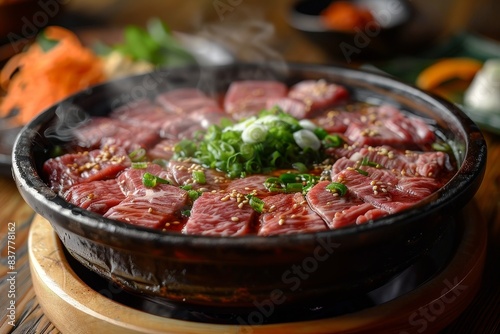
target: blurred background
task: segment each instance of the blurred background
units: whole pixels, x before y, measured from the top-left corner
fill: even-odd
[[[210,37],[215,39],[221,35],[232,36],[246,28],[252,30],[244,22],[260,22],[269,24],[266,38],[272,38],[273,49],[280,53],[286,53],[289,61],[336,61],[328,54],[324,54],[322,48],[312,44],[306,52],[290,52],[288,40],[292,38],[308,40],[306,35],[297,33],[290,23],[290,11],[297,0],[185,0],[181,1],[147,0],[140,1],[120,0],[0,0],[0,41],[2,45],[11,44],[16,38],[27,37],[47,25],[56,24],[76,29],[107,26],[119,27],[129,24],[143,25],[151,17],[158,17],[165,21],[173,30],[195,33],[212,29]],[[442,0],[438,1],[418,0],[407,1],[414,11],[411,26],[406,28],[407,43],[412,40],[421,48],[428,48],[456,34],[464,31],[481,34],[481,36],[500,40],[500,25],[496,16],[500,11],[500,2],[496,0]],[[8,50],[4,48],[2,57],[7,57]]]

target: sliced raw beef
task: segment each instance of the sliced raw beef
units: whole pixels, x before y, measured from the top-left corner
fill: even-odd
[[[124,148],[128,153],[139,148],[147,148],[151,147],[159,141],[159,136],[153,128],[136,126],[117,119],[96,117],[81,127],[75,130],[75,136],[77,141],[77,145],[87,148],[95,148],[114,145]]]
[[[289,92],[288,97],[303,101],[308,107],[308,113],[312,113],[332,106],[346,100],[349,95],[348,91],[342,86],[327,82],[324,80],[306,80],[298,83],[291,87]]]
[[[226,188],[232,180],[227,178],[223,172],[220,172],[214,169],[207,169],[198,164],[188,161],[180,161],[170,160],[166,168],[168,171],[168,179],[174,184],[180,186],[191,185],[193,189],[198,190],[210,191],[215,190],[222,190]],[[204,172],[205,176],[206,182],[201,184],[194,181],[192,173],[196,171]]]
[[[363,115],[359,112],[351,112],[340,110],[329,110],[320,113],[312,119],[316,123],[329,133],[344,133],[347,129],[350,124],[355,122],[360,123]]]
[[[358,167],[368,174],[369,178],[377,182],[381,182],[395,188],[408,194],[422,199],[428,196],[443,185],[436,178],[421,176],[402,176],[405,174],[399,170],[391,169],[386,169],[382,167],[359,166],[359,162],[355,162],[344,157],[339,159],[338,159],[332,167],[332,179],[334,179],[338,173],[344,170],[352,170],[358,168]]]
[[[356,146],[347,146],[345,147],[328,149],[327,152],[337,158],[347,157],[351,162],[340,159],[333,165],[332,172],[336,173],[349,166],[354,166],[357,162],[358,166],[365,158],[368,162],[377,164],[382,168],[389,169],[395,174],[405,176],[414,176],[437,177],[452,170],[448,154],[441,152],[424,152],[407,150],[403,152],[395,149],[389,146],[379,146],[375,147],[369,146],[360,147]]]
[[[177,187],[165,184],[158,184],[154,187],[141,189],[128,196],[121,202],[107,211],[104,215],[104,217],[121,221],[140,226],[156,229],[175,230],[180,227],[181,211],[186,208],[189,203],[189,197],[186,191]]]
[[[169,160],[173,157],[174,153],[175,146],[179,141],[180,140],[170,139],[163,139],[147,152],[148,156],[152,159],[160,159]]]
[[[59,157],[50,159],[44,163],[43,170],[50,186],[53,190],[61,194],[70,187],[78,183],[109,179],[116,177],[116,175],[131,164],[129,157],[123,149],[115,146],[111,146],[95,150],[63,155]]]
[[[135,103],[122,106],[114,110],[110,113],[110,117],[121,120],[122,121],[142,128],[158,130],[166,119],[171,116],[164,109],[148,100],[142,100]]]
[[[228,194],[220,193],[203,193],[194,203],[188,220],[183,230],[185,234],[193,234],[209,236],[242,236],[251,233],[254,219],[256,213],[247,202],[243,204],[236,197],[232,197]]]
[[[425,197],[411,194],[397,188],[396,184],[380,179],[378,173],[383,172],[374,168],[366,168],[368,175],[365,175],[353,169],[347,169],[344,170],[332,177],[332,181],[342,183],[353,193],[365,202],[372,204],[375,207],[390,213],[395,213],[408,208],[416,204]],[[383,173],[383,177],[390,177],[390,173]]]
[[[431,127],[420,118],[407,116],[393,106],[385,105],[372,109],[376,111],[376,120],[368,116],[367,122],[351,122],[345,132],[345,136],[353,143],[360,145],[367,145],[374,146],[389,145],[399,147],[414,147],[418,145],[432,143],[435,139],[435,135]]]
[[[103,214],[112,207],[118,205],[125,197],[115,179],[110,180],[95,181],[77,184],[71,187],[64,195],[65,200],[75,205],[96,213]]]
[[[328,181],[321,181],[316,185],[307,193],[306,198],[310,206],[328,225],[331,229],[338,228],[350,225],[364,223],[368,221],[364,215],[376,209],[372,205],[364,202],[348,190],[344,197],[325,189],[332,182]],[[379,213],[376,215],[372,215],[371,219],[375,219],[387,214],[387,212],[378,210],[372,214]]]
[[[219,124],[222,119],[227,117],[228,115],[223,112],[219,107],[205,106],[199,109],[186,114],[173,115],[165,120],[163,122],[159,130],[160,136],[163,138],[177,139],[192,138],[196,132],[205,130],[212,124]]]
[[[285,97],[288,89],[285,84],[275,81],[241,81],[233,82],[229,87],[224,99],[224,110],[238,120],[258,114],[262,110],[266,109],[268,100],[272,99]]]
[[[303,101],[288,97],[284,97],[280,98],[276,98],[268,99],[266,103],[266,109],[270,109],[274,107],[279,107],[280,109],[298,119],[308,118],[308,114],[310,109],[308,105]]]
[[[314,212],[309,206],[302,193],[295,193],[293,194],[280,194],[264,198],[265,208],[265,212],[260,215],[260,227],[257,235],[263,236],[301,233],[316,232],[327,230],[328,228],[323,219]]]
[[[210,98],[203,92],[195,88],[183,88],[179,89],[176,89],[159,95],[156,99],[157,103],[163,107],[167,111],[171,113],[184,114],[192,112],[205,107],[220,108],[215,100]]]
[[[121,190],[125,196],[129,196],[138,191],[147,188],[143,183],[143,177],[146,172],[163,179],[167,179],[168,175],[167,171],[160,166],[156,164],[151,163],[147,163],[147,166],[144,168],[137,168],[131,167],[126,169],[118,176],[117,181],[119,186]]]
[[[272,195],[275,195],[275,193],[270,192],[265,188],[264,183],[270,177],[267,175],[252,175],[247,177],[233,180],[231,182],[227,187],[226,192],[236,191],[241,194],[251,194],[261,198]]]

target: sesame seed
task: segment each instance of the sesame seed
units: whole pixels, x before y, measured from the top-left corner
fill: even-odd
[[[231,221],[235,222],[239,221],[239,218],[235,216],[233,216],[232,218],[231,216]]]
[[[286,221],[282,218],[281,218],[278,223],[280,226],[284,224],[285,222]]]

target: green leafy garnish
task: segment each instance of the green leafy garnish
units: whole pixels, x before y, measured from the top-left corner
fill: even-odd
[[[192,173],[192,177],[195,182],[199,184],[205,184],[206,182],[206,177],[204,171],[193,171]]]
[[[337,193],[338,194],[342,197],[343,196],[347,193],[348,189],[347,188],[344,184],[336,182],[329,183],[326,187],[327,190],[333,193]]]
[[[448,143],[444,142],[436,142],[431,145],[433,150],[443,152],[451,152],[451,147]]]
[[[381,165],[375,162],[369,160],[368,157],[364,157],[361,162],[361,166],[366,166],[378,168],[381,168]]]
[[[147,162],[132,162],[131,167],[134,169],[143,169],[147,168],[148,164]]]
[[[196,162],[208,168],[217,169],[224,172],[231,178],[244,177],[251,174],[264,173],[277,169],[300,168],[299,172],[306,172],[314,163],[325,160],[320,149],[321,141],[314,131],[303,128],[296,119],[277,108],[263,111],[258,115],[235,124],[225,121],[223,125],[211,125],[200,142],[185,140],[176,145],[174,159],[190,157]]]
[[[262,213],[264,208],[264,202],[260,199],[259,198],[249,194],[245,197],[249,200],[249,204],[253,209],[253,210],[259,213]]]
[[[355,168],[354,170],[360,174],[364,176],[368,176],[369,174],[368,172],[359,168]]]
[[[311,189],[314,185],[318,183],[320,177],[315,175],[300,173],[284,173],[277,177],[269,177],[264,183],[264,185],[270,192],[285,193],[301,192],[304,194]]]
[[[132,162],[139,162],[143,161],[147,159],[146,152],[147,151],[143,148],[139,148],[129,153],[129,158],[130,158]]]
[[[172,34],[170,30],[165,23],[158,19],[154,18],[147,22],[147,29],[133,25],[127,26],[124,31],[124,43],[113,46],[111,49],[119,52],[130,57],[133,61],[146,61],[157,66],[175,66],[189,64],[195,61],[194,57],[182,47]]]
[[[150,188],[154,187],[158,184],[169,184],[171,183],[167,180],[154,175],[148,172],[144,173],[142,180],[143,185]]]

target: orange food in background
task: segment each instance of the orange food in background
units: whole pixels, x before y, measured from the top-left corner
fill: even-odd
[[[420,73],[416,81],[416,85],[421,88],[427,90],[432,90],[445,83],[451,80],[456,79],[467,81],[471,81],[476,74],[481,68],[483,66],[482,62],[475,59],[462,57],[464,58],[449,58],[441,59],[425,69]]]
[[[356,28],[362,29],[370,22],[375,22],[374,17],[368,9],[359,6],[347,1],[333,1],[321,14],[323,23],[329,28],[335,30],[348,31],[352,31]]]
[[[18,109],[18,113],[11,121],[20,125],[25,124],[42,111],[58,101],[78,91],[105,80],[102,60],[89,49],[84,47],[73,32],[59,27],[49,27],[44,30],[44,34],[48,39],[58,41],[56,45],[46,52],[36,43],[32,44],[26,51],[11,58],[0,73],[0,85],[7,93],[0,101],[0,116],[4,117],[10,114],[13,109]]]

